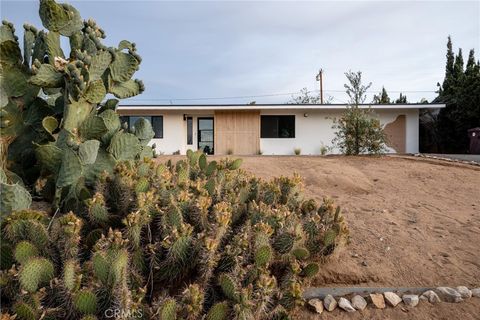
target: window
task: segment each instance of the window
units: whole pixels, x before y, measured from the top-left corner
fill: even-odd
[[[125,123],[129,124],[129,117],[127,116],[120,116],[120,122],[122,127],[124,124]]]
[[[155,133],[154,139],[155,138],[163,138],[163,116],[152,116],[151,119],[152,127]]]
[[[277,116],[263,115],[261,118],[261,138],[295,138],[295,115],[281,115]]]
[[[193,118],[191,117],[187,117],[187,145],[192,145],[193,143]]]
[[[135,129],[134,125],[138,119],[143,118],[147,120],[151,123],[153,131],[155,132],[154,138],[163,138],[163,116],[120,116],[120,121],[122,125],[126,122],[128,126],[131,131],[134,131]]]
[[[197,118],[198,124],[197,122],[198,136],[198,149],[203,151],[205,153],[210,154],[214,154],[214,118]]]

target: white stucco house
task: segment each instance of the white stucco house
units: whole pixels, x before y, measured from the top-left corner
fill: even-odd
[[[122,122],[128,122],[131,127],[139,117],[147,118],[152,124],[155,134],[151,144],[155,143],[157,153],[169,154],[176,153],[185,154],[188,149],[196,150],[201,149],[210,154],[223,155],[227,154],[244,155],[262,154],[267,155],[292,155],[297,148],[305,155],[320,155],[322,147],[330,147],[335,134],[332,128],[333,118],[338,118],[348,105],[340,104],[307,105],[289,104],[270,104],[236,105],[120,105],[117,110],[122,117]],[[371,108],[380,121],[389,139],[388,151],[392,153],[417,153],[419,148],[419,109],[424,108],[434,109],[445,108],[445,104],[385,104],[383,105],[361,105],[360,108]],[[329,153],[339,153],[333,147]]]

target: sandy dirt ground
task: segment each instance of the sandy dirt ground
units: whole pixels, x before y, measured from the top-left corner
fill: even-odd
[[[312,285],[320,287],[337,286],[420,287],[457,286],[480,287],[480,167],[452,163],[444,161],[392,156],[376,157],[354,157],[262,156],[258,157],[244,157],[242,168],[266,179],[275,176],[299,173],[304,179],[306,194],[319,200],[323,197],[331,197],[342,207],[351,231],[351,243],[339,254],[338,258],[325,264]],[[377,310],[367,308],[363,313],[349,314],[337,310],[320,316],[301,310],[296,318],[303,319],[331,318],[337,319],[480,319],[480,299],[476,298],[460,304],[441,303],[434,306],[424,303],[411,310],[404,308]]]

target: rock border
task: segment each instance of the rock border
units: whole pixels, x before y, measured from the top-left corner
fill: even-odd
[[[476,166],[480,166],[480,163],[475,161],[471,161],[465,160],[455,159],[444,157],[442,157],[431,155],[419,153],[417,153],[413,155],[415,157],[431,159],[459,163],[472,165]]]
[[[465,286],[458,286],[454,287],[418,288],[413,287],[387,288],[362,287],[336,288],[311,288],[306,290],[303,295],[309,306],[320,305],[323,299],[323,307],[309,308],[314,312],[320,314],[326,310],[326,312],[331,312],[337,309],[350,313],[361,311],[369,305],[375,309],[393,308],[401,306],[403,308],[413,309],[422,301],[432,304],[444,302],[449,303],[459,303],[473,297],[480,298],[480,287],[470,289]],[[359,300],[361,306],[357,308]]]

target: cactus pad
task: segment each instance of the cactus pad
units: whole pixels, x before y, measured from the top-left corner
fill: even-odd
[[[19,276],[20,283],[22,288],[27,291],[31,292],[35,292],[39,287],[48,283],[52,279],[54,275],[54,271],[53,264],[48,260],[44,258],[32,258],[27,261],[23,266],[20,271]]]
[[[36,320],[38,316],[34,308],[28,304],[22,301],[17,303],[13,305],[13,310],[17,316],[19,320]]]
[[[229,311],[228,304],[225,302],[221,302],[213,305],[208,312],[207,317],[206,315],[206,320],[225,320],[229,319]]]
[[[229,165],[229,169],[231,170],[235,170],[239,169],[241,165],[243,160],[241,159],[237,159],[235,160]]]
[[[62,35],[69,36],[78,31],[83,27],[83,24],[79,12],[73,7],[67,4],[58,4],[53,0],[40,0],[40,9],[39,11],[41,20],[44,27],[50,30],[60,32]]]
[[[29,83],[40,87],[51,88],[57,88],[62,86],[63,80],[64,75],[56,70],[54,66],[49,64],[42,64],[40,68],[38,69],[37,73],[30,78]]]
[[[177,305],[175,300],[173,299],[166,299],[163,303],[161,307],[160,314],[160,319],[163,320],[173,320],[177,319]]]
[[[28,209],[31,205],[32,199],[28,191],[24,187],[17,183],[13,184],[3,183],[0,182],[0,216],[3,218],[4,215],[8,214],[13,211]]]
[[[327,247],[333,244],[335,244],[335,241],[337,236],[337,232],[335,229],[331,229],[327,231],[326,231],[323,237],[323,243],[325,247]]]
[[[112,154],[115,159],[120,160],[129,160],[129,159],[133,160],[140,150],[140,145],[137,138],[133,134],[121,132],[117,132],[113,137],[107,151]]]
[[[79,157],[80,159],[82,164],[85,165],[94,164],[96,160],[99,148],[100,148],[100,142],[97,140],[88,140],[80,144],[78,152],[79,152]]]
[[[230,276],[226,274],[222,274],[219,278],[219,283],[222,289],[223,294],[229,299],[233,301],[235,301],[237,297],[237,289],[234,281],[231,276]]]
[[[39,252],[37,248],[31,242],[25,241],[21,241],[16,245],[14,254],[15,258],[20,264],[24,264],[31,258],[35,257],[39,255]]]
[[[150,186],[150,184],[147,178],[145,177],[140,177],[136,184],[135,188],[135,192],[138,194],[139,193],[146,192],[149,190]]]
[[[82,290],[75,294],[74,301],[74,305],[77,310],[83,314],[95,314],[97,309],[97,298],[95,294],[91,291],[89,290]]]
[[[88,86],[84,95],[84,97],[88,102],[97,104],[101,102],[105,98],[106,92],[106,90],[102,80],[98,79],[99,80],[92,81]]]
[[[77,275],[78,270],[77,269],[75,260],[72,259],[65,262],[63,273],[63,281],[65,288],[69,290],[69,291],[73,291],[77,286],[77,279],[78,273]]]
[[[209,192],[207,193],[212,196],[215,192],[216,183],[214,179],[209,179],[205,185],[205,189]]]
[[[318,273],[319,269],[319,265],[316,263],[311,263],[309,264],[303,268],[302,273],[303,276],[308,277],[312,277],[316,275]]]
[[[306,260],[310,255],[309,251],[305,248],[298,247],[300,248],[295,248],[292,252],[293,256],[298,259],[301,260]]]
[[[206,169],[207,165],[207,159],[205,153],[202,153],[199,157],[198,164],[199,162],[199,167],[203,172]]]
[[[58,187],[63,187],[71,185],[77,182],[82,174],[82,165],[80,157],[71,149],[67,148],[64,152],[61,166],[58,175],[56,183]]]
[[[256,250],[255,255],[255,263],[257,267],[264,267],[268,265],[272,257],[272,251],[270,247],[271,246],[266,245],[262,246]]]

